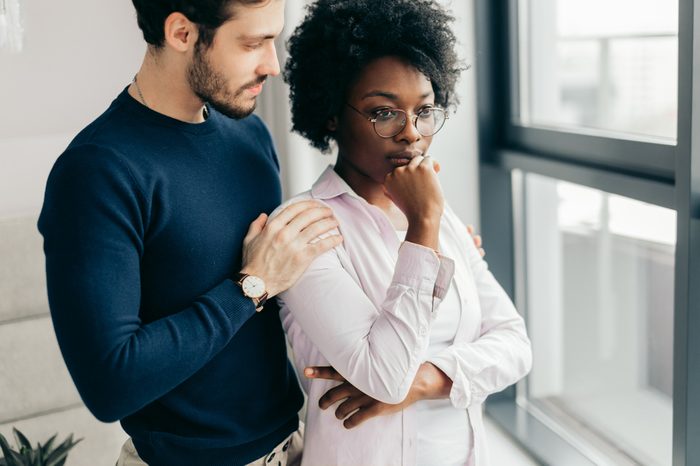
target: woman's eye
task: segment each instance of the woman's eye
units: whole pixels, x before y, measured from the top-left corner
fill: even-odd
[[[428,119],[432,117],[433,112],[433,108],[429,107],[428,107],[421,109],[418,114],[418,117],[422,119]]]
[[[247,48],[253,50],[260,48],[262,45],[262,43],[255,43],[251,44],[249,44],[248,43]]]
[[[394,110],[389,109],[385,109],[383,110],[379,110],[375,112],[375,118],[380,121],[385,121],[390,120],[396,118],[397,114],[398,113]]]

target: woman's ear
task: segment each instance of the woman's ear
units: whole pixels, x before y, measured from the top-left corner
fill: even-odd
[[[337,130],[338,126],[338,119],[335,115],[327,121],[327,126],[326,124],[327,129],[331,132],[335,132]]]

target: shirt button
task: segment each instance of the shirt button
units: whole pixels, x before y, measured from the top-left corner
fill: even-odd
[[[421,326],[419,329],[419,335],[421,336],[425,336],[427,332],[427,330],[425,326]]]

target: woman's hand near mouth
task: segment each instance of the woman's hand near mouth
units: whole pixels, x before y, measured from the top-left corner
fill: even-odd
[[[429,157],[417,156],[412,158],[408,164],[396,168],[385,177],[384,187],[387,194],[406,217],[409,225],[406,240],[418,244],[438,250],[439,223],[444,209],[444,198],[437,174],[440,166]]]

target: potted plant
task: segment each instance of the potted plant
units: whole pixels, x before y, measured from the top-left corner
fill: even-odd
[[[79,439],[74,442],[72,433],[63,442],[58,445],[54,446],[54,444],[57,434],[54,435],[42,445],[38,441],[36,447],[33,447],[27,438],[17,429],[13,427],[13,433],[15,437],[18,450],[12,449],[4,436],[0,433],[0,446],[3,456],[0,460],[0,466],[63,466],[66,460],[69,450],[83,439]]]

